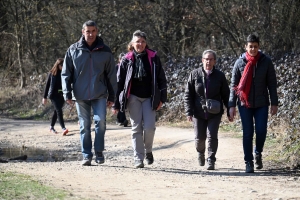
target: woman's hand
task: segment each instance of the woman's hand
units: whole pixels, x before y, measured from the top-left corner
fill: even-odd
[[[157,111],[160,109],[163,104],[161,101],[160,102],[156,110]]]
[[[42,104],[45,105],[47,104],[47,99],[43,98],[42,100]]]
[[[228,118],[231,123],[235,117],[236,113],[236,108],[234,107],[230,107],[229,114],[230,116]]]
[[[112,108],[111,111],[113,115],[118,113],[119,111],[119,109],[116,109]]]

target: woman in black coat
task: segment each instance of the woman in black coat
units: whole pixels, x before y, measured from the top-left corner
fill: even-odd
[[[51,70],[50,69],[49,73],[44,93],[44,96],[42,102],[45,105],[47,103],[47,99],[48,97],[51,101],[54,107],[54,112],[52,116],[50,127],[50,132],[57,134],[58,133],[54,128],[54,126],[58,118],[58,120],[62,129],[62,134],[65,135],[68,133],[68,129],[65,128],[65,127],[62,108],[65,102],[63,97],[61,81],[61,73],[63,62],[64,61],[62,58],[58,58]]]

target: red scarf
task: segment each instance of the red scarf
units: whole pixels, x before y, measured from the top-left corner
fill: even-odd
[[[246,57],[247,63],[245,67],[240,81],[238,86],[234,88],[235,91],[241,102],[248,108],[250,107],[249,101],[248,101],[250,89],[251,87],[253,75],[253,69],[257,63],[257,62],[260,57],[260,53],[258,51],[258,54],[254,57],[250,56],[247,51],[246,53]]]

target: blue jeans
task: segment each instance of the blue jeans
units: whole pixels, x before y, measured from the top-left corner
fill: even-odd
[[[80,131],[81,147],[82,153],[84,158],[91,158],[93,157],[92,148],[91,125],[91,109],[93,109],[93,114],[94,114],[93,118],[95,126],[94,150],[96,152],[102,152],[104,149],[104,137],[106,129],[106,99],[104,98],[99,98],[101,99],[89,100],[76,100],[76,107],[78,115],[80,126]]]
[[[244,156],[244,160],[247,162],[253,162],[253,143],[254,129],[255,127],[256,139],[255,143],[256,145],[254,151],[256,154],[260,154],[263,150],[263,148],[266,138],[267,131],[268,111],[268,106],[261,107],[257,108],[247,108],[244,106],[240,106],[238,107],[242,123],[243,129],[243,142]]]

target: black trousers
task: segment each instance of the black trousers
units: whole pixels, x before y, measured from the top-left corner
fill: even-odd
[[[124,112],[120,112],[120,110],[117,115],[117,122],[120,123],[124,123],[124,122],[126,119],[125,110]]]
[[[195,145],[197,152],[198,152],[204,155],[206,146],[205,145],[207,137],[208,139],[208,156],[207,158],[214,162],[216,161],[216,155],[218,147],[218,133],[219,127],[221,120],[222,114],[219,114],[210,119],[193,118],[194,127],[195,141]]]
[[[65,126],[63,116],[63,112],[62,110],[64,103],[65,102],[62,94],[60,96],[60,94],[55,96],[50,99],[54,108],[54,112],[52,116],[51,123],[51,125],[53,128],[58,118],[58,120],[62,129],[66,127]]]

